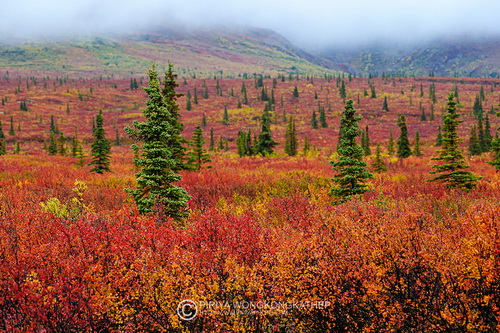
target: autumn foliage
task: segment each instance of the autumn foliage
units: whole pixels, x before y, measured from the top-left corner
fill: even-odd
[[[333,206],[331,194],[333,171],[328,161],[335,157],[339,118],[343,103],[333,80],[321,79],[277,82],[275,111],[270,111],[270,125],[275,141],[281,143],[271,157],[237,157],[236,138],[239,130],[258,134],[264,101],[258,101],[252,78],[246,81],[250,106],[236,107],[242,80],[219,80],[223,95],[215,95],[216,80],[206,79],[210,98],[200,96],[192,111],[181,110],[189,138],[204,112],[217,137],[210,167],[194,172],[181,170],[182,180],[175,183],[189,192],[189,217],[182,229],[173,220],[139,213],[132,199],[123,189],[136,186],[133,152],[120,129],[122,144],[113,146],[110,173],[89,173],[89,166],[79,166],[74,156],[49,156],[39,138],[48,140],[49,98],[58,99],[65,114],[66,99],[84,91],[90,81],[74,81],[67,87],[55,80],[56,94],[51,97],[33,96],[26,112],[14,108],[13,98],[42,91],[43,80],[16,94],[10,89],[1,117],[9,154],[0,156],[0,332],[428,332],[492,332],[500,330],[500,174],[487,162],[493,157],[488,153],[466,159],[471,171],[483,177],[474,191],[465,192],[429,181],[435,139],[446,96],[455,84],[459,85],[464,123],[460,135],[466,135],[474,118],[468,110],[480,85],[492,84],[484,110],[498,102],[495,82],[470,78],[462,87],[459,79],[432,78],[440,104],[434,104],[435,121],[420,121],[420,100],[429,116],[432,103],[427,96],[420,97],[420,83],[428,86],[430,82],[412,78],[370,79],[378,97],[363,96],[363,89],[371,89],[367,79],[345,80],[345,87],[363,118],[360,127],[369,124],[372,145],[380,144],[386,169],[365,182],[369,191],[343,204]],[[127,122],[142,118],[134,112],[143,106],[145,96],[136,91],[128,91],[121,81],[95,81],[93,95],[71,104],[67,118],[56,117],[57,128],[68,136],[74,131],[69,121],[81,119],[78,135],[88,152],[93,106],[109,103],[103,107],[108,136]],[[410,139],[418,128],[424,155],[400,159],[385,153],[391,127],[397,137],[397,119],[400,112],[406,112]],[[274,302],[298,305],[271,311],[239,312],[231,305],[222,312],[200,307],[196,318],[184,321],[177,312],[179,302],[189,299],[201,304],[224,302],[235,304]],[[289,115],[295,120],[299,147],[298,156],[284,156],[283,147]],[[326,111],[328,98],[332,110],[327,113],[328,128],[313,129],[310,123],[311,108],[317,108],[316,92]],[[180,91],[185,93],[196,85],[200,94],[203,79],[189,79],[185,86],[180,79]],[[15,136],[8,134],[10,115],[24,121]],[[234,103],[229,109],[229,126],[221,123],[224,101]],[[120,103],[118,96],[129,102],[130,109],[114,109],[111,102]],[[15,141],[23,141],[21,154],[11,154]],[[379,110],[385,93],[389,100],[389,111]],[[305,153],[301,147],[305,136],[310,139],[311,149]],[[227,141],[228,149],[216,147],[220,137]],[[15,78],[2,83],[9,87],[18,87]],[[366,165],[371,166],[376,156],[365,156]],[[299,96],[293,99],[294,86],[298,86]],[[273,81],[265,79],[269,92]],[[283,93],[285,101],[282,108],[279,101]],[[499,124],[492,116],[493,129]]]

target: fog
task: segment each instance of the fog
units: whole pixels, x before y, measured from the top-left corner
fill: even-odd
[[[180,1],[160,0],[139,1],[135,0],[44,0],[17,0],[3,3],[0,19],[0,37],[43,37],[110,32],[129,32],[171,24],[191,26],[226,25],[252,26],[273,29],[300,46],[311,49],[336,44],[350,46],[380,40],[404,42],[436,37],[465,34],[499,34],[498,14],[500,10],[500,1],[494,0],[333,0],[187,0]]]

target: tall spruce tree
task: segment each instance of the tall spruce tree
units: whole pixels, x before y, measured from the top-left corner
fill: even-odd
[[[148,74],[150,86],[143,88],[150,99],[146,103],[146,108],[142,110],[146,120],[145,122],[134,121],[133,127],[127,126],[125,130],[133,140],[141,141],[141,148],[136,144],[131,145],[136,155],[135,163],[141,170],[136,174],[137,184],[137,189],[126,189],[134,198],[140,213],[156,212],[160,219],[166,216],[171,217],[179,223],[188,216],[187,210],[190,197],[184,189],[173,184],[182,178],[174,171],[179,169],[179,163],[172,147],[172,138],[178,135],[179,127],[172,123],[172,118],[176,116],[178,108],[176,101],[178,95],[175,91],[176,83],[171,81],[165,85],[165,89],[161,90],[154,63]],[[172,66],[169,62],[168,79],[174,81],[175,77],[172,73]]]
[[[290,116],[288,124],[286,133],[285,134],[285,153],[289,155],[289,156],[293,156],[297,155],[298,146],[297,139],[295,124],[295,121],[294,121],[292,116]]]
[[[406,119],[404,114],[400,114],[399,117],[398,121],[398,125],[400,128],[400,136],[398,137],[397,144],[398,147],[397,152],[397,156],[401,158],[406,158],[412,155],[408,135],[408,131],[406,123]]]
[[[340,140],[338,146],[338,152],[339,156],[337,161],[330,162],[334,170],[339,173],[334,176],[333,180],[336,186],[332,188],[330,192],[334,197],[334,203],[342,203],[348,200],[353,196],[360,195],[368,191],[367,185],[365,184],[365,180],[374,177],[366,168],[366,164],[363,160],[364,151],[362,147],[357,144],[357,138],[360,134],[358,123],[362,117],[356,115],[356,110],[353,106],[353,100],[347,100],[341,119],[341,127]]]
[[[88,164],[95,166],[89,171],[95,172],[100,174],[111,171],[109,167],[110,163],[110,152],[111,146],[110,141],[106,139],[105,132],[103,125],[104,124],[104,120],[101,109],[98,114],[95,118],[95,122],[96,126],[93,135],[94,139],[91,145],[91,155],[94,159]]]
[[[55,137],[55,135],[52,131],[50,134],[50,136],[48,150],[48,154],[51,155],[56,155],[58,150],[57,149],[57,145]]]
[[[161,92],[162,100],[162,104],[168,109],[170,116],[168,120],[172,128],[166,141],[166,143],[169,148],[172,157],[176,163],[175,164],[172,170],[176,172],[180,170],[190,169],[186,162],[186,147],[185,149],[186,140],[181,135],[184,128],[184,124],[179,119],[181,116],[179,112],[180,108],[176,100],[183,95],[175,92],[175,90],[178,86],[176,81],[177,75],[173,71],[173,65],[169,62],[166,71]]]
[[[476,176],[472,172],[463,170],[468,168],[464,161],[464,157],[459,147],[460,139],[457,132],[458,126],[461,121],[457,120],[460,116],[456,111],[456,104],[453,93],[450,93],[448,98],[447,107],[447,113],[444,115],[442,129],[442,137],[443,142],[442,149],[438,150],[439,156],[431,159],[443,162],[440,164],[433,165],[434,170],[429,173],[434,174],[440,174],[428,181],[437,181],[445,183],[448,188],[457,188],[469,191],[474,188],[481,177]]]

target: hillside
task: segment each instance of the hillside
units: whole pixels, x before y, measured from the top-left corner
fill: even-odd
[[[0,67],[6,68],[84,75],[89,74],[108,74],[129,75],[144,74],[155,59],[159,63],[165,63],[169,60],[176,65],[181,75],[202,75],[223,74],[227,76],[258,73],[276,74],[281,73],[311,73],[322,75],[336,67],[331,61],[315,57],[294,46],[282,36],[270,30],[253,28],[249,29],[233,28],[190,29],[184,28],[163,28],[155,31],[104,36],[84,36],[61,39],[43,39],[5,42],[0,43]]]
[[[363,75],[382,75],[382,73],[402,73],[406,75],[427,76],[431,75],[438,76],[449,76],[497,77],[500,73],[500,37],[468,37],[458,38],[445,38],[412,44],[384,43],[378,43],[350,49],[331,47],[320,54],[336,63],[346,71]]]

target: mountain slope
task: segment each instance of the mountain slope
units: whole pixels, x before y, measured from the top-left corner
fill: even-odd
[[[271,30],[259,29],[226,29],[220,28],[204,29],[164,28],[154,32],[101,36],[79,37],[56,40],[52,39],[17,42],[4,42],[0,44],[0,66],[4,68],[20,68],[38,71],[47,71],[77,74],[144,74],[154,61],[163,64],[170,60],[181,74],[201,75],[216,74],[234,75],[260,73],[296,73],[321,75],[335,69],[335,64],[331,61],[315,57],[294,46],[283,37]]]
[[[479,37],[445,38],[414,44],[392,44],[386,43],[370,45],[349,50],[332,47],[326,51],[322,52],[322,56],[338,63],[340,67],[349,72],[363,75],[403,73],[407,75],[426,76],[432,75],[439,76],[475,76],[482,77],[486,76],[497,77],[500,73],[500,36],[498,37]]]

